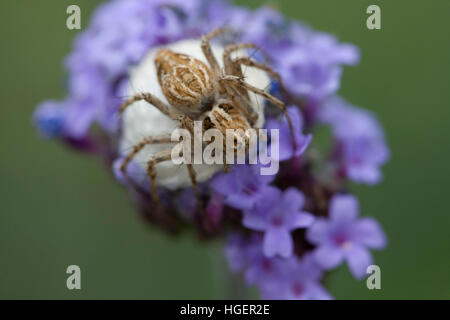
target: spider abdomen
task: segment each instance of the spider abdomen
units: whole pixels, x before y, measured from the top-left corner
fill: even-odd
[[[171,105],[180,111],[194,117],[211,108],[215,100],[215,88],[212,73],[206,64],[199,60],[187,55],[174,52],[168,49],[162,49],[156,54],[155,61],[157,72],[158,81],[166,98]]]

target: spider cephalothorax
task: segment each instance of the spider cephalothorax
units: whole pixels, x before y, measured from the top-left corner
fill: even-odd
[[[257,62],[248,57],[232,58],[232,54],[238,50],[257,47],[251,43],[232,44],[225,47],[223,54],[223,70],[219,65],[213,53],[209,42],[214,37],[226,31],[226,29],[218,29],[202,37],[201,48],[208,64],[186,54],[174,52],[168,49],[162,49],[157,52],[154,61],[159,84],[168,104],[164,102],[155,95],[148,93],[139,93],[123,103],[120,107],[120,115],[134,102],[144,100],[158,109],[169,118],[179,121],[179,127],[189,130],[193,135],[193,121],[203,121],[203,131],[210,129],[216,129],[225,135],[227,129],[233,129],[237,132],[234,137],[236,147],[248,145],[250,137],[246,134],[247,129],[258,129],[258,114],[249,98],[249,92],[262,96],[284,112],[291,130],[292,140],[295,144],[293,129],[283,102],[268,93],[262,89],[255,87],[244,81],[241,66],[244,65],[264,71],[276,80],[282,85],[279,75],[266,65]],[[173,144],[177,142],[171,140],[171,133],[167,133],[144,138],[134,146],[132,151],[127,155],[120,168],[125,177],[127,177],[126,169],[128,164],[145,146],[153,144]],[[154,167],[158,163],[170,160],[172,148],[153,154],[147,162],[147,173],[151,181],[151,194],[155,202],[159,202],[156,186],[156,172]],[[193,187],[196,194],[196,177],[192,164],[186,164]],[[224,171],[228,167],[224,162]]]
[[[168,49],[160,49],[156,55],[155,62],[158,80],[164,94],[169,103],[176,109],[192,118],[197,118],[205,111],[211,109],[215,101],[216,89],[213,80],[213,76],[211,71],[206,64],[199,60],[184,54],[174,52]]]

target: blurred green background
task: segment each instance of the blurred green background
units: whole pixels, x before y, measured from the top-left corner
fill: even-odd
[[[226,298],[227,277],[220,256],[220,243],[207,247],[199,244],[189,234],[173,239],[142,223],[122,188],[115,182],[100,161],[72,151],[53,141],[43,141],[31,125],[30,118],[37,103],[47,98],[61,98],[65,95],[62,61],[71,49],[71,43],[77,32],[65,29],[66,7],[73,3],[79,4],[82,11],[82,27],[86,26],[91,12],[100,1],[15,0],[0,2],[1,70],[0,145],[0,298],[67,299],[90,298]],[[390,239],[389,248],[374,255],[382,270],[382,290],[368,291],[364,281],[358,282],[351,277],[346,266],[338,270],[329,280],[329,290],[337,299],[407,299],[450,299],[450,213],[448,208],[450,149],[450,61],[449,56],[450,0],[424,1],[334,0],[272,1],[288,16],[304,21],[313,27],[337,35],[340,40],[354,43],[362,49],[361,66],[345,69],[341,94],[353,103],[375,111],[386,130],[393,158],[384,168],[385,181],[376,187],[354,186],[355,193],[360,197],[363,214],[377,216]],[[365,27],[366,9],[371,4],[379,4],[382,11],[382,30],[370,31]],[[82,272],[82,291],[69,291],[66,287],[66,267],[71,264],[80,265]],[[246,0],[236,2],[254,7],[266,2]]]

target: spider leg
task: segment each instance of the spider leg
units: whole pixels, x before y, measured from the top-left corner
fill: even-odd
[[[277,72],[273,69],[267,65],[260,63],[259,63],[248,57],[241,57],[234,60],[233,63],[235,63],[239,65],[246,65],[246,66],[255,68],[266,72],[267,73],[278,82],[281,91],[288,100],[292,102],[293,98],[289,91],[286,88],[278,72]]]
[[[218,82],[226,82],[235,84],[236,86],[243,87],[248,90],[256,94],[261,96],[269,101],[281,110],[285,116],[287,120],[290,131],[293,144],[295,151],[297,148],[297,142],[296,144],[294,129],[289,115],[283,102],[277,98],[265,91],[255,87],[247,83],[240,78],[235,76],[228,75],[220,77]]]
[[[232,31],[228,28],[224,27],[225,28],[219,28],[214,30],[207,34],[202,36],[201,42],[201,46],[203,53],[209,64],[212,69],[215,76],[217,78],[221,75],[221,71],[220,67],[212,51],[211,47],[210,42],[213,38],[218,36],[224,33]]]
[[[257,121],[258,116],[254,109],[251,106],[249,98],[242,95],[242,90],[237,86],[233,83],[228,83],[222,86],[225,90],[225,92],[230,100],[232,101],[234,106],[239,109],[246,118],[252,126]],[[219,78],[219,83],[221,82]]]
[[[236,52],[238,50],[254,48],[262,51],[258,46],[252,43],[241,43],[239,44],[231,44],[225,47],[223,54],[223,62],[224,66],[225,74],[230,75],[234,75],[244,79],[244,77],[241,66],[233,61],[231,57],[232,53]],[[242,88],[235,88],[239,91],[240,95],[245,97],[245,98],[249,99],[248,91]]]
[[[203,208],[201,198],[198,189],[196,177],[196,173],[193,167],[192,163],[186,163],[189,175],[197,202],[199,208],[202,212]],[[195,138],[194,125],[193,120],[191,119],[187,116],[184,115],[180,117],[180,127],[188,130],[191,134],[191,136]],[[195,149],[194,145],[194,141],[192,139],[191,143],[192,157],[194,157],[193,153]]]
[[[148,137],[143,139],[134,146],[132,151],[127,155],[122,163],[121,162],[120,170],[125,178],[134,186],[138,189],[140,188],[128,175],[126,170],[129,163],[144,147],[148,145],[155,144],[172,143],[170,134],[162,134],[160,135],[156,135],[152,137]]]
[[[149,93],[138,93],[129,99],[122,103],[122,104],[119,108],[119,114],[121,118],[123,114],[127,107],[134,103],[135,102],[143,100],[147,101],[149,103],[157,108],[164,114],[172,118],[174,118],[171,113],[170,110],[169,106],[155,96]]]
[[[147,163],[147,173],[150,178],[151,184],[151,188],[150,192],[153,200],[156,204],[160,204],[159,197],[157,191],[156,176],[156,172],[154,166],[157,164],[171,159],[171,154],[172,150],[171,149],[167,149],[159,152],[152,156],[148,162]]]
[[[238,77],[242,77],[242,71],[240,67],[234,63],[231,57],[232,53],[238,50],[245,49],[251,49],[251,48],[259,50],[263,53],[267,60],[270,60],[269,56],[258,46],[252,43],[242,43],[238,44],[232,44],[225,47],[223,54],[223,58],[224,66],[226,74],[240,76]]]
[[[284,84],[278,72],[277,72],[270,67],[264,64],[260,63],[257,62],[248,57],[241,57],[234,60],[232,62],[240,66],[242,65],[246,65],[246,66],[255,68],[266,72],[280,84],[280,88],[284,91],[288,91],[285,88]]]
[[[233,75],[242,79],[244,78],[242,71],[241,65],[248,60],[237,61],[232,59],[231,56],[235,51],[239,50],[252,48],[260,50],[269,61],[270,57],[258,46],[252,43],[241,43],[239,44],[232,44],[225,47],[223,54],[223,60],[225,71],[227,75]],[[249,97],[248,90],[240,86],[233,85],[229,83],[229,85],[224,87],[229,97],[233,99],[235,104],[238,105],[252,126],[254,125],[258,118],[257,114],[253,108]],[[249,57],[245,57],[241,59],[248,59],[251,63],[252,61]],[[258,66],[255,62],[255,68]]]

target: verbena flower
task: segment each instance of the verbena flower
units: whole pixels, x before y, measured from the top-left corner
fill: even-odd
[[[279,60],[278,70],[283,74],[286,85],[292,93],[308,98],[316,100],[322,99],[336,92],[340,86],[340,80],[342,72],[342,65],[356,65],[359,61],[359,51],[355,46],[348,44],[340,44],[332,35],[321,33],[310,35],[298,39],[297,43],[284,50]]]
[[[228,239],[225,250],[228,262],[232,271],[237,272],[244,271],[246,283],[250,285],[256,285],[260,288],[262,296],[267,299],[333,299],[322,285],[321,281],[323,274],[323,270],[316,262],[311,254],[306,254],[301,258],[294,256],[289,258],[271,257],[267,257],[263,252],[263,239],[261,235],[254,235],[248,239],[238,234],[231,234]]]
[[[364,218],[358,219],[359,211],[359,206],[358,201],[353,195],[336,195],[331,199],[328,219],[319,218],[307,232],[307,239],[317,247],[314,251],[314,256],[316,260],[323,268],[327,269],[336,268],[342,261],[346,260],[352,273],[356,278],[360,278],[366,274],[367,267],[372,264],[372,257],[368,249],[382,249],[386,244],[386,239],[382,230],[376,221],[371,218]]]
[[[371,184],[376,184],[382,179],[381,166],[387,162],[390,156],[389,150],[385,142],[383,130],[377,120],[371,112],[353,106],[341,98],[334,96],[325,102],[320,114],[320,120],[325,123],[331,125],[333,136],[336,141],[335,148],[333,155],[333,160],[344,175],[356,182]]]
[[[250,237],[246,237],[240,234],[236,233],[229,236],[225,247],[225,253],[230,269],[234,272],[239,272],[244,271],[246,284],[253,285],[263,286],[269,281],[276,281],[281,270],[281,263],[288,260],[277,257],[269,257],[263,253],[263,236],[260,234],[254,234]]]
[[[211,187],[216,192],[225,196],[225,203],[234,208],[244,210],[253,208],[253,207],[278,190],[269,184],[275,179],[275,175],[260,175],[260,165],[235,165],[230,171],[229,173],[223,173],[219,174],[211,180]]]
[[[281,262],[280,271],[276,279],[269,279],[265,281],[262,286],[262,293],[265,298],[270,299],[303,300],[329,300],[333,298],[331,296],[326,290],[321,283],[322,274],[321,270],[310,255],[306,255],[301,259],[294,257],[286,261]]]
[[[88,27],[75,38],[72,51],[65,61],[68,77],[66,98],[61,101],[50,100],[39,105],[33,117],[33,122],[42,135],[49,138],[57,138],[74,148],[91,152],[103,158],[119,183],[123,184],[147,221],[171,233],[191,229],[203,240],[227,236],[225,251],[231,271],[242,272],[248,285],[257,285],[263,298],[278,299],[331,299],[323,286],[323,274],[346,260],[353,274],[360,279],[365,273],[365,268],[373,262],[368,249],[382,249],[387,241],[378,223],[369,218],[358,218],[358,202],[354,196],[342,195],[348,180],[370,184],[381,181],[381,167],[389,160],[389,150],[386,145],[382,128],[372,113],[353,106],[337,96],[344,65],[357,65],[360,51],[352,44],[340,43],[334,36],[313,30],[304,24],[286,18],[278,11],[265,7],[253,10],[233,5],[224,0],[113,0],[104,3],[96,10]],[[257,50],[249,50],[248,55],[260,62],[269,64],[279,72],[288,92],[281,91],[277,81],[267,82],[267,88],[284,102],[292,119],[297,147],[294,152],[287,120],[267,104],[264,109],[266,118],[265,129],[279,129],[280,142],[275,142],[279,153],[270,156],[280,164],[279,174],[266,176],[260,174],[261,165],[233,165],[229,173],[217,173],[209,179],[221,167],[198,166],[199,194],[204,207],[199,208],[192,188],[187,186],[188,177],[184,167],[165,166],[161,164],[158,177],[165,181],[159,189],[162,207],[155,206],[149,195],[150,183],[144,166],[151,152],[147,148],[127,166],[127,180],[120,170],[124,157],[134,145],[125,143],[128,138],[138,139],[149,128],[172,131],[174,123],[147,105],[131,106],[134,118],[119,121],[118,108],[133,86],[130,82],[137,71],[146,78],[145,88],[158,89],[157,77],[141,67],[158,46],[190,47],[188,54],[200,51],[200,36],[221,26],[232,26],[234,33],[213,43],[215,50],[230,42],[251,42],[261,47],[269,57]],[[333,142],[323,158],[317,151],[317,141],[311,140],[315,129],[322,125],[331,127]],[[243,68],[245,79],[256,78],[250,68]]]
[[[287,258],[291,256],[293,252],[294,246],[291,232],[296,229],[309,227],[314,222],[314,216],[311,214],[302,210],[305,204],[305,197],[300,191],[294,188],[290,188],[283,192],[275,188],[263,198],[250,210],[245,211],[242,223],[246,227],[255,230],[264,232],[264,236],[263,251],[266,256],[271,257],[278,255]]]

